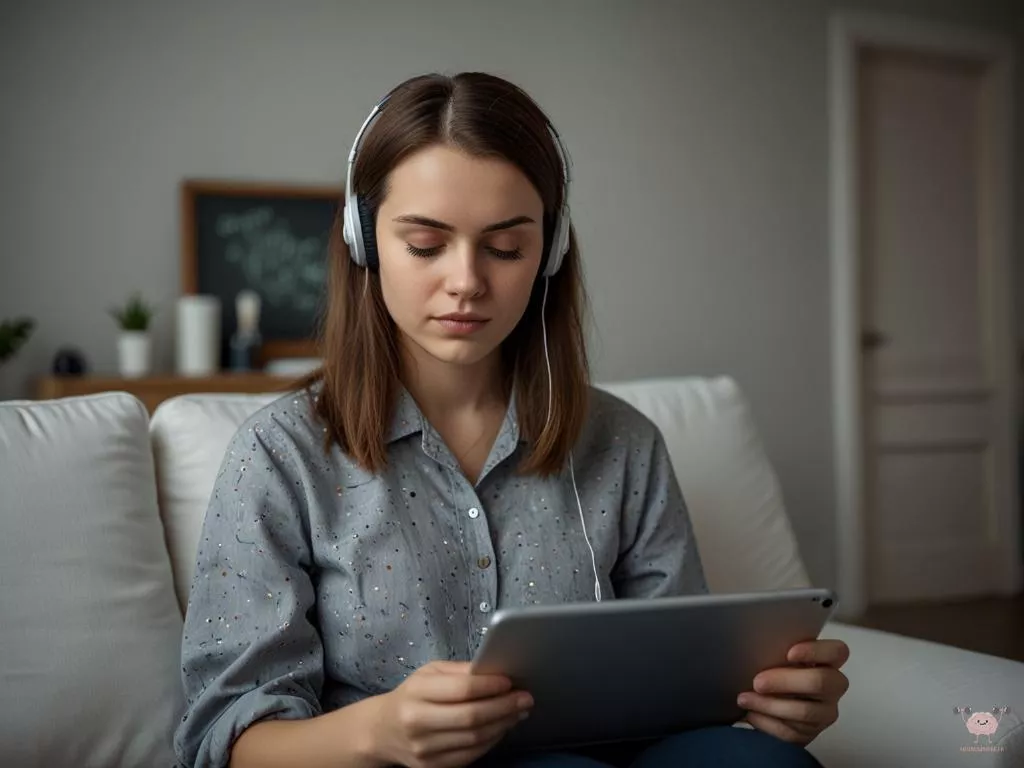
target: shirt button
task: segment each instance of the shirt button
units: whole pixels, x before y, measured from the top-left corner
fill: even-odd
[[[474,507],[469,509],[467,513],[470,518],[475,519],[479,516],[479,509]]]
[[[479,568],[484,569],[488,568],[491,562],[490,558],[487,556],[483,556],[478,559],[477,563]]]
[[[491,608],[490,604],[485,601],[479,604],[480,611],[485,613],[490,612]]]

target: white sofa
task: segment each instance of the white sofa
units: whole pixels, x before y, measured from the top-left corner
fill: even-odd
[[[107,767],[172,765],[171,736],[183,710],[178,657],[182,616],[207,499],[229,437],[249,414],[276,396],[209,395],[180,397],[164,403],[150,421],[139,401],[122,392],[54,401],[0,403],[0,766]],[[1023,766],[1024,758],[1024,664],[832,622],[822,635],[847,641],[853,655],[844,669],[852,684],[840,707],[840,720],[809,747],[827,768],[858,766]],[[692,515],[711,591],[726,592],[804,586],[809,584],[783,507],[777,480],[762,448],[743,397],[732,380],[687,378],[609,384],[604,387],[633,403],[657,423],[665,436]],[[991,743],[982,735],[978,745],[955,708],[970,706],[975,712],[1009,706]]]

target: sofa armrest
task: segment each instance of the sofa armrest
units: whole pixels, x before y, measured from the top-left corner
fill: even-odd
[[[938,767],[943,766],[1004,767],[1024,766],[1024,664],[935,643],[831,621],[819,637],[840,639],[850,647],[850,658],[842,670],[850,680],[850,689],[840,702],[839,720],[807,747],[826,768],[852,768],[856,766]],[[990,712],[997,707],[1010,707],[991,737],[979,735],[978,742],[955,707],[970,707],[973,712]]]

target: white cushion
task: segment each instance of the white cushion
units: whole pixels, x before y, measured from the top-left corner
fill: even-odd
[[[718,593],[769,590],[809,586],[809,582],[782,499],[778,479],[765,453],[746,402],[734,380],[725,376],[713,378],[683,377],[642,380],[598,386],[630,403],[658,425],[665,439],[692,520],[710,592]]]
[[[782,500],[778,480],[767,458],[743,396],[732,378],[683,377],[603,384],[599,387],[629,402],[654,421],[662,431],[691,515],[711,592],[754,591],[808,586],[809,582]],[[176,589],[182,606],[186,605],[202,522],[218,470],[232,435],[251,414],[280,395],[231,395],[212,394],[179,396],[162,404],[151,419],[160,493],[160,503],[174,566]]]
[[[186,608],[202,525],[216,477],[231,439],[243,422],[264,405],[279,397],[281,393],[263,395],[216,394],[179,396],[163,402],[153,414],[150,430],[156,466],[160,510],[166,532],[178,601],[183,612]]]
[[[0,403],[0,722],[0,764],[15,766],[152,766],[172,763],[171,735],[184,708],[179,668],[182,621],[174,596],[170,565],[158,512],[146,409],[131,395],[116,393],[52,401]]]
[[[809,750],[826,768],[860,768],[864,766],[945,766],[971,768],[1019,768],[1024,765],[1024,663],[890,633],[830,621],[819,636],[843,640],[850,648],[850,658],[842,670],[852,683],[839,704],[839,720],[809,745]],[[977,745],[957,707],[969,707],[976,713],[1006,706],[1010,710],[1002,716],[989,746],[988,736],[982,735]]]

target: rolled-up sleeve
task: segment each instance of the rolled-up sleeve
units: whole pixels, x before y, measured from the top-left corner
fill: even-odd
[[[612,576],[617,598],[645,598],[707,593],[708,589],[691,520],[662,435],[655,425],[650,424],[650,440],[637,451],[631,451],[627,470],[630,486],[639,493],[627,496],[621,518],[620,555]]]
[[[320,715],[323,684],[323,648],[315,617],[315,599],[305,499],[301,477],[283,427],[270,419],[246,423],[235,435],[220,468],[202,529],[183,634],[182,672],[187,708],[173,740],[179,762],[187,766],[227,766],[233,743],[250,724],[263,719],[300,719]]]

